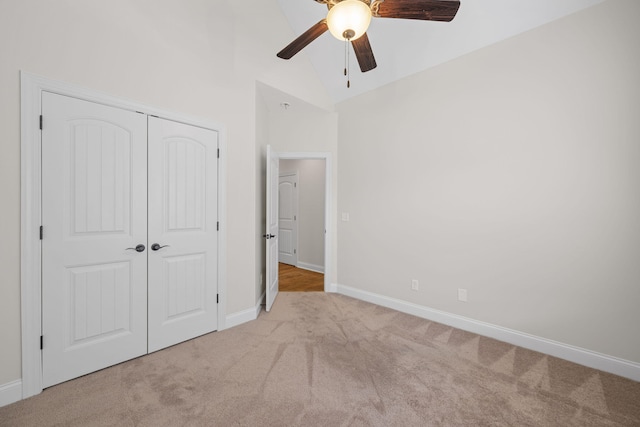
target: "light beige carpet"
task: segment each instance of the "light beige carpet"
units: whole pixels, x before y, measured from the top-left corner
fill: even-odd
[[[319,293],[280,293],[271,313],[262,313],[256,321],[199,338],[48,389],[38,396],[0,408],[0,425],[5,426],[311,426],[579,426],[640,425],[640,383],[598,371],[340,295]]]

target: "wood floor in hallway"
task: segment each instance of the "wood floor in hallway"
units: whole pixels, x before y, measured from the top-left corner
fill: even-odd
[[[300,268],[287,264],[279,263],[279,290],[285,292],[324,292],[324,274],[311,271]]]

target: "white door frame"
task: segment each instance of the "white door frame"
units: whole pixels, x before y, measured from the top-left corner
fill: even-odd
[[[42,77],[21,71],[21,256],[21,327],[22,349],[22,399],[38,394],[42,391],[42,355],[40,349],[41,323],[41,242],[39,233],[41,222],[41,135],[40,128],[41,96],[43,91],[55,93],[123,109],[161,117],[191,125],[218,131],[220,152],[219,168],[218,215],[220,226],[218,245],[218,331],[226,328],[226,255],[223,249],[226,247],[226,130],[221,124],[206,120],[194,118],[125,100],[92,90]]]
[[[332,224],[331,220],[332,206],[332,173],[331,152],[279,152],[279,159],[304,160],[325,160],[325,203],[324,226],[325,231],[324,236],[324,292],[336,292],[335,286],[331,286],[331,278],[332,268],[331,259],[332,237]]]

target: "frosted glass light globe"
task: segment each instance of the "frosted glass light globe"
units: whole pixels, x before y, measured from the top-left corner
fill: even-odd
[[[372,17],[370,7],[365,3],[359,0],[343,0],[330,9],[327,16],[327,23],[329,30],[333,36],[340,40],[348,40],[352,41],[362,36],[366,31],[370,23]]]

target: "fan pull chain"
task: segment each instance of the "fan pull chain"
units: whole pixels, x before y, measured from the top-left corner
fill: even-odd
[[[347,78],[347,87],[349,87],[348,65],[348,39],[345,38],[345,42],[344,59],[345,64],[344,69],[344,74]]]
[[[347,78],[347,88],[350,88],[350,66],[349,45],[349,39],[345,37],[345,63],[344,74]]]

